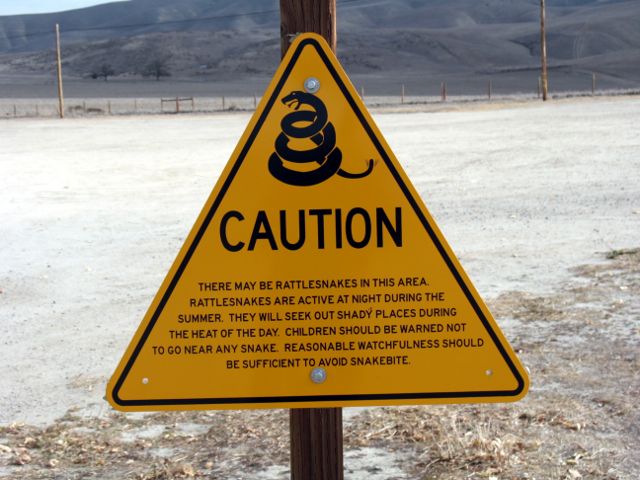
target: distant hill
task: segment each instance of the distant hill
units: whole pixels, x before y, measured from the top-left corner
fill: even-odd
[[[53,32],[54,24],[59,23],[68,42],[85,42],[97,39],[115,39],[143,34],[173,31],[188,32],[207,30],[250,30],[256,28],[273,28],[278,22],[277,10],[279,4],[277,0],[235,0],[231,2],[227,0],[130,0],[99,5],[87,8],[48,14],[0,16],[0,52],[17,52],[34,51],[50,48],[52,37],[42,33]],[[242,16],[243,12],[271,11],[271,14]],[[210,20],[192,21],[211,17],[217,17]]]
[[[0,74],[34,74],[52,72],[53,29],[56,22],[61,25],[65,73],[85,78],[100,65],[109,63],[118,77],[135,77],[152,58],[161,58],[167,61],[174,76],[197,79],[229,79],[241,76],[269,76],[279,61],[279,17],[277,0],[130,0],[59,13],[0,17]],[[516,76],[523,72],[534,72],[539,66],[539,0],[338,0],[339,56],[350,74],[389,82],[395,77],[448,76]],[[548,50],[552,69],[566,76],[587,76],[596,71],[609,87],[640,87],[640,0],[548,0]]]

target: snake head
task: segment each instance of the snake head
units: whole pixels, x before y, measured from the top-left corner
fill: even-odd
[[[294,91],[281,99],[282,103],[288,107],[293,109],[298,110],[303,102],[302,96],[307,95],[301,91]]]

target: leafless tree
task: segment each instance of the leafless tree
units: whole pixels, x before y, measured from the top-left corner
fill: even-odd
[[[141,74],[146,77],[155,77],[156,81],[158,81],[163,77],[167,77],[172,76],[168,66],[168,58],[156,58],[147,64]]]
[[[91,74],[91,78],[95,79],[102,78],[107,81],[109,76],[115,75],[115,71],[111,65],[107,63],[104,63],[97,67],[93,69]]]

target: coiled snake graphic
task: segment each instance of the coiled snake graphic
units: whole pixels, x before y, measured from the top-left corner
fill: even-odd
[[[332,123],[328,121],[327,109],[322,101],[312,94],[301,91],[294,91],[281,99],[282,103],[296,111],[286,115],[281,122],[282,131],[276,139],[275,144],[275,151],[269,158],[268,167],[271,174],[277,179],[289,185],[302,186],[310,186],[319,184],[336,174],[344,178],[355,179],[364,177],[370,174],[374,166],[374,159],[369,159],[367,169],[359,173],[351,173],[341,169],[342,153],[340,149],[336,147],[336,133]],[[290,139],[304,139],[309,138],[316,146],[307,150],[296,150],[289,147]],[[294,164],[309,164],[314,162],[318,164],[318,168],[311,170],[296,170],[288,168],[284,162],[290,162]],[[309,105],[313,110],[299,110],[303,104]],[[301,127],[295,125],[298,123],[309,124]]]

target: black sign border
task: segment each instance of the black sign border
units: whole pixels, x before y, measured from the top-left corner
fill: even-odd
[[[123,407],[211,405],[272,404],[302,403],[309,402],[349,402],[385,400],[454,399],[493,397],[515,397],[521,394],[525,387],[525,382],[472,294],[429,223],[376,136],[319,42],[313,38],[305,38],[299,42],[292,56],[256,124],[243,147],[205,218],[154,313],[113,388],[112,397],[116,404]],[[348,102],[367,134],[403,192],[442,257],[517,381],[517,388],[513,390],[445,392],[426,392],[391,394],[356,394],[334,395],[280,396],[169,399],[126,400],[119,397],[119,393],[129,373],[184,271],[208,227],[257,135],[278,98],[284,85],[303,50],[308,46],[314,47]]]

